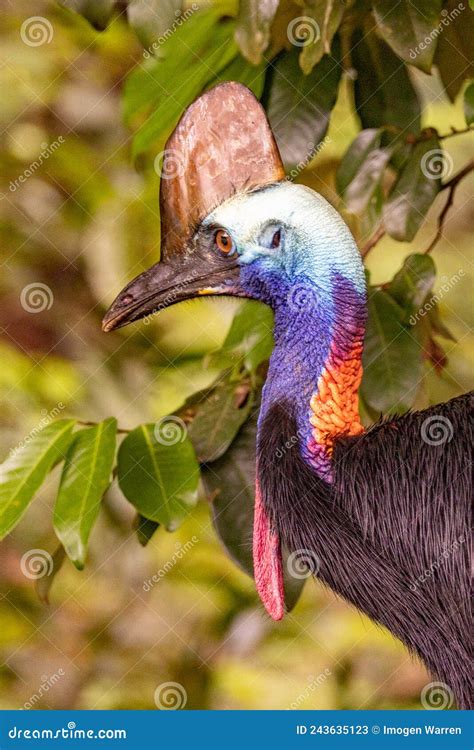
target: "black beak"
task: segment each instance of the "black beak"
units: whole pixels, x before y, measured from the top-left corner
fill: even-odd
[[[102,324],[103,331],[108,332],[144,318],[177,303],[207,295],[245,296],[239,288],[239,268],[237,263],[228,261],[224,264],[207,263],[203,258],[190,255],[179,255],[170,260],[159,262],[132,280],[119,294],[105,315]]]

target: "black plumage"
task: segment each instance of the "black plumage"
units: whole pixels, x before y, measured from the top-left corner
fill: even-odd
[[[322,581],[377,622],[385,626],[423,660],[433,675],[451,687],[460,708],[472,706],[470,627],[470,518],[472,499],[471,463],[467,460],[473,443],[472,394],[467,394],[429,409],[383,420],[359,436],[337,441],[333,461],[335,474],[333,486],[318,477],[301,455],[294,437],[298,433],[290,402],[271,406],[261,427],[258,454],[262,500],[266,511],[284,546],[290,551],[311,551],[318,559],[315,574]],[[437,444],[427,443],[422,437],[428,420],[441,418],[441,425],[449,426],[446,440]]]

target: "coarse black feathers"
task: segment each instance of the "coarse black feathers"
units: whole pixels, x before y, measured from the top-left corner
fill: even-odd
[[[377,622],[385,626],[423,660],[433,675],[451,688],[460,708],[471,707],[470,588],[470,519],[472,495],[471,452],[473,443],[472,394],[466,394],[447,403],[380,422],[359,436],[337,441],[333,457],[334,483],[330,485],[318,477],[302,457],[294,438],[297,432],[291,403],[276,404],[270,409],[261,427],[258,454],[261,492],[264,506],[284,546],[291,552],[300,552],[318,578]]]

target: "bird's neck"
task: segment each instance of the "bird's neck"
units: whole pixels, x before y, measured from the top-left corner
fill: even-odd
[[[336,438],[359,434],[363,429],[359,416],[358,393],[362,372],[361,360],[366,316],[366,298],[349,279],[335,274],[331,281],[331,289],[323,291],[307,276],[291,286],[281,302],[275,306],[275,343],[263,396],[261,420],[274,404],[289,400],[294,405],[298,429],[293,441],[299,443],[303,457],[325,481],[332,481],[331,458]],[[281,446],[282,451],[288,450],[293,446]]]

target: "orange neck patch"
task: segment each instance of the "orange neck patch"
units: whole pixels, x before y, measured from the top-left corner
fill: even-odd
[[[323,449],[327,459],[332,456],[335,439],[342,437],[360,434],[363,430],[359,415],[358,391],[362,375],[362,368],[361,359],[363,343],[361,339],[354,342],[343,358],[338,352],[335,343],[331,348],[327,363],[321,374],[317,384],[317,390],[313,395],[310,402],[311,414],[310,419],[314,440],[318,447]]]

